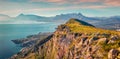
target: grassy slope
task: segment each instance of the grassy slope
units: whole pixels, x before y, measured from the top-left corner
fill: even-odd
[[[94,33],[107,34],[116,35],[120,35],[120,32],[111,30],[107,30],[93,27],[92,25],[87,24],[87,25],[86,27],[85,22],[83,25],[81,21],[80,23],[77,19],[70,19],[66,24],[71,30],[72,32],[79,33],[86,33],[91,34],[89,33]]]

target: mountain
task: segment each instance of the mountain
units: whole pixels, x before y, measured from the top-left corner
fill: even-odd
[[[72,18],[64,24],[59,25],[55,32],[44,39],[42,40],[37,39],[39,40],[33,45],[28,47],[23,48],[20,52],[10,58],[11,59],[120,59],[120,32],[116,31],[108,30],[97,28],[94,26],[86,22],[76,19]]]
[[[75,23],[76,24],[77,23],[81,25],[91,26],[95,27],[94,26],[81,20],[72,18],[67,22],[65,23],[68,24],[74,24]]]
[[[29,15],[21,14],[16,17],[15,18],[15,19],[20,20],[29,20],[40,21],[44,21],[42,20],[47,21],[49,19],[50,21],[50,18],[49,17],[45,17],[34,15]]]
[[[4,21],[9,19],[11,18],[7,15],[0,14],[0,21]]]
[[[94,23],[94,25],[98,26],[98,27],[107,29],[111,29],[115,30],[116,29],[120,29],[120,16],[114,16],[110,17],[98,18],[96,19],[99,19],[99,22]]]
[[[4,15],[4,18],[2,15],[2,19],[8,19],[10,20],[6,20],[3,22],[0,21],[0,24],[29,24],[33,23],[38,24],[42,23],[51,22],[62,24],[63,24],[69,20],[70,18],[74,18],[79,19],[83,21],[87,22],[99,28],[110,29],[111,30],[115,30],[120,29],[120,16],[116,16],[106,17],[89,17],[85,16],[80,13],[71,13],[67,14],[63,14],[57,15],[53,17],[47,17],[35,15],[30,14],[32,15],[28,14],[21,14],[16,17],[14,17],[10,18],[12,17],[8,18],[10,17]]]
[[[85,16],[80,13],[68,13],[70,14],[65,14],[57,15],[53,17],[45,17],[34,15],[26,15],[22,14],[15,18],[18,19],[23,20],[21,19],[26,20],[26,19],[29,20],[41,21],[45,22],[43,21],[48,22],[56,22],[61,24],[67,22],[70,18],[74,18],[82,20],[87,22],[99,28],[109,29],[113,30],[120,29],[120,16],[116,16],[106,17],[89,17]]]
[[[52,19],[57,20],[69,20],[71,18],[78,18],[76,19],[81,18],[82,19],[86,17],[84,16],[80,13],[71,13],[69,14],[65,14],[57,15]]]
[[[0,24],[36,24],[47,23],[49,20],[50,23],[50,17],[48,21],[48,19],[49,18],[45,17],[34,15],[29,15],[21,14],[16,17],[10,17],[8,18],[9,20],[0,21]]]
[[[55,20],[64,20],[65,22],[69,20],[70,18],[74,18],[82,20],[91,24],[99,28],[101,28],[113,30],[120,29],[120,16],[116,16],[106,17],[89,17],[85,16],[80,13],[72,13],[68,14],[64,14],[58,15],[53,18]]]

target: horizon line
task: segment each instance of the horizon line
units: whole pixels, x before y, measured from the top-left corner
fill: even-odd
[[[71,14],[80,14],[87,17],[109,17],[120,16],[120,15],[116,15],[104,16],[92,16],[94,15],[90,16],[86,15],[80,12],[73,12],[71,13],[64,13],[52,15],[47,16],[46,14],[46,16],[44,15],[35,14],[31,13],[20,13],[15,16],[11,16],[6,14],[1,14],[0,12],[0,15],[5,15],[11,17],[16,17],[22,14],[25,15],[32,15],[44,17],[54,17],[58,15],[62,15]]]

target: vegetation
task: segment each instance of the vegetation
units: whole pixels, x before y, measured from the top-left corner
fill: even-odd
[[[115,56],[115,58],[116,58],[120,59],[119,57],[119,53],[118,55],[112,54],[114,53],[109,53],[111,49],[115,49],[119,51],[120,53],[120,32],[108,30],[97,28],[94,27],[94,26],[83,21],[77,20],[79,19],[73,19],[73,18],[71,19],[65,24],[60,25],[51,37],[49,37],[43,41],[37,42],[36,46],[39,48],[35,53],[34,51],[34,55],[33,53],[27,55],[29,56],[25,56],[30,58],[27,59],[95,59],[93,58],[100,59],[108,59],[109,54],[110,56]],[[41,44],[41,42],[44,42],[44,44]],[[113,57],[111,58],[114,59],[114,57]],[[32,57],[28,57],[30,56]]]
[[[93,27],[93,25],[88,24],[82,21],[78,21],[78,19],[70,19],[66,24],[66,26],[68,26],[72,32],[77,33],[88,33],[86,34],[94,33],[107,34],[116,35],[120,35],[120,32],[117,31],[107,30],[102,29]]]

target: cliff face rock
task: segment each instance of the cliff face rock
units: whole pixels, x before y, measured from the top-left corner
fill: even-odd
[[[51,33],[37,33],[39,34],[31,35],[30,35],[25,38],[12,40],[11,41],[16,44],[20,46],[21,47],[28,47],[32,46],[36,43],[38,42],[36,41],[40,41],[45,38],[53,34]]]
[[[112,49],[111,49],[108,54],[108,59],[115,59],[120,52],[118,50]]]
[[[57,29],[51,37],[47,37],[44,42],[45,43],[40,44],[41,41],[40,41],[32,47],[29,47],[29,50],[26,50],[30,52],[26,54],[24,54],[24,53],[20,52],[21,54],[14,55],[14,56],[10,58],[13,59],[18,59],[16,58],[21,59],[109,59],[107,58],[112,59],[118,58],[119,59],[120,49],[119,51],[120,43],[120,32],[107,30],[99,29],[94,27],[94,26],[83,21],[79,21],[78,19],[71,19],[65,24],[59,25]],[[23,54],[25,55],[23,56],[21,58],[21,55],[23,55]],[[110,42],[112,40],[115,42]]]

